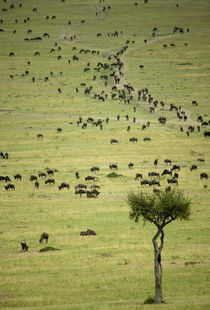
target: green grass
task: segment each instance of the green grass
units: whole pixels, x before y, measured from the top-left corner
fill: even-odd
[[[188,310],[209,309],[209,219],[210,185],[209,180],[200,180],[200,172],[207,172],[210,176],[209,139],[203,137],[204,127],[197,133],[197,116],[201,115],[208,122],[210,113],[209,102],[209,1],[203,0],[198,2],[183,0],[177,9],[175,1],[138,1],[138,6],[127,0],[122,1],[116,0],[100,3],[94,0],[36,1],[27,0],[20,9],[18,3],[14,1],[15,9],[9,9],[10,2],[1,2],[0,9],[7,8],[7,12],[1,12],[3,22],[0,26],[5,31],[0,33],[0,74],[1,84],[0,107],[0,151],[9,153],[9,160],[0,159],[0,175],[9,175],[16,189],[13,193],[5,190],[5,183],[0,183],[0,277],[0,309],[107,309],[125,310],[150,309]],[[192,219],[185,223],[171,223],[166,229],[162,261],[163,267],[163,293],[167,305],[144,305],[144,301],[154,293],[153,256],[152,238],[155,232],[155,226],[131,223],[126,198],[129,191],[152,191],[151,187],[141,187],[140,181],[134,181],[135,173],[141,173],[146,180],[150,171],[162,172],[167,167],[164,162],[167,157],[182,167],[179,173],[179,188],[192,199]],[[135,88],[134,97],[130,104],[124,104],[123,100],[111,99],[110,95],[114,82],[109,78],[107,87],[99,76],[113,72],[109,70],[94,71],[98,62],[111,64],[114,60],[113,56],[124,47],[129,39],[127,52],[119,56],[124,63],[123,70],[124,74],[119,86],[129,83]],[[74,195],[74,186],[79,183],[85,183],[84,178],[88,175],[97,175],[100,194],[96,200]],[[155,100],[166,102],[164,110],[159,104],[154,114],[149,112],[149,104],[137,99],[137,90],[146,87]],[[45,185],[44,179],[39,179],[40,187],[37,191],[34,187],[34,183],[29,181],[31,175],[46,172],[47,168],[55,169],[55,185]],[[87,129],[81,129],[82,125],[76,125],[80,116],[85,121],[89,117],[104,119],[103,130],[88,123]],[[45,246],[38,243],[42,231],[49,232],[49,246],[60,251],[38,252]],[[177,120],[175,111],[169,111],[170,104],[181,106],[188,116],[187,122]],[[51,36],[39,42],[29,42],[24,39],[43,35],[46,31]],[[189,33],[173,35],[173,26],[189,28]],[[112,172],[108,166],[113,163],[118,164],[117,178],[107,176]],[[104,103],[93,98],[95,93],[100,95],[103,90],[109,97]],[[92,228],[97,236],[80,236],[80,232]],[[22,252],[20,243],[24,238],[29,246],[29,252]],[[99,55],[79,53],[81,49],[100,51]],[[69,183],[70,189],[57,190],[62,181]],[[195,126],[196,130],[187,137],[186,131],[189,125]],[[168,186],[166,177],[160,177],[161,188]],[[161,115],[167,118],[166,124],[162,125],[157,121]],[[93,85],[91,95],[84,95],[84,89]],[[22,181],[15,181],[13,177],[17,172],[23,176]],[[100,166],[99,172],[93,173],[89,170],[93,166]],[[148,120],[152,123],[145,131],[140,130]],[[73,42],[62,39],[76,34],[76,38]],[[158,27],[157,35],[152,38],[152,28]],[[198,170],[190,172],[192,164],[198,164]],[[131,137],[138,137],[138,143],[128,142]],[[107,36],[115,31],[119,32],[119,37]],[[119,140],[119,144],[109,144],[112,138]],[[90,73],[83,72],[89,61]],[[75,178],[76,170],[80,172],[80,181]],[[144,142],[143,137],[151,137],[151,142]],[[153,163],[157,157],[160,161],[156,168]],[[205,158],[205,163],[198,163],[197,158]],[[79,61],[72,61],[73,55],[78,55]],[[192,106],[192,100],[197,100],[199,106]],[[43,139],[36,139],[39,133],[43,133]],[[130,162],[135,163],[132,169],[127,168]],[[33,56],[35,51],[39,51],[41,56]],[[62,127],[62,133],[57,133],[57,127]],[[28,70],[29,76],[20,76]],[[55,53],[50,53],[50,48],[55,48]],[[8,56],[11,51],[16,54],[12,57]],[[110,120],[108,124],[104,121],[107,116]],[[61,61],[56,60],[58,55],[62,56]],[[58,94],[58,88],[62,88],[62,94]],[[181,125],[184,129],[183,133],[178,129]],[[23,23],[28,16],[31,21]],[[96,37],[97,33],[101,33],[103,37]],[[32,12],[35,6],[39,12]],[[27,33],[28,28],[32,30],[32,34]],[[43,81],[47,75],[50,81]],[[140,71],[139,64],[145,65]],[[79,84],[86,82],[85,88]],[[128,124],[132,129],[127,132]],[[50,19],[55,14],[56,20]],[[125,120],[128,113],[130,120]],[[136,116],[136,123],[131,122]],[[44,19],[49,14],[49,20]]]

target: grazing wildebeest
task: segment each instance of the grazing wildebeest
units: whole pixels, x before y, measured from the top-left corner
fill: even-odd
[[[180,172],[180,165],[173,165],[173,168],[172,166],[171,171],[175,170],[179,170]]]
[[[191,171],[196,170],[197,170],[197,165],[193,164],[190,169]]]
[[[172,175],[172,171],[170,171],[166,169],[164,169],[164,170],[161,174],[161,176],[168,175]]]
[[[82,194],[86,194],[87,192],[87,191],[81,188],[80,188],[76,190],[75,191],[75,195],[79,194],[81,199],[82,195]]]
[[[58,127],[57,130],[58,133],[61,133],[62,132],[62,128]]]
[[[86,178],[85,176],[85,181],[88,181],[97,180],[98,178],[94,176],[87,176]]]
[[[205,159],[199,158],[196,160],[200,162],[205,162]]]
[[[14,52],[10,52],[9,57],[10,55],[10,57],[15,55]]]
[[[54,175],[54,170],[50,169],[48,169],[47,172],[48,175]]]
[[[171,164],[172,161],[170,159],[166,159],[164,160],[165,164]]]
[[[34,185],[35,185],[35,188],[39,189],[39,182],[37,180]]]
[[[19,174],[15,174],[17,175],[14,175],[14,179],[17,180],[21,180],[22,178],[23,177]]]
[[[100,193],[100,192],[95,189],[91,191],[86,191],[87,198],[97,198]]]
[[[76,178],[79,179],[80,177],[78,170],[75,174]]]
[[[45,232],[43,232],[40,237],[39,242],[41,245],[45,239],[46,244],[47,243],[48,243],[49,234]]]
[[[204,172],[200,174],[200,179],[208,179],[208,174]]]
[[[95,167],[92,167],[90,168],[91,172],[98,171],[99,171],[99,167],[93,166]]]
[[[110,164],[109,167],[111,169],[118,169],[118,168],[117,164]]]
[[[22,251],[26,251],[24,252],[28,251],[28,247],[29,249],[28,245],[27,245],[25,240],[23,240],[22,242],[21,240],[21,245]]]
[[[92,186],[91,184],[91,189],[100,189],[100,186],[98,185],[93,184]]]
[[[119,141],[115,139],[111,139],[110,142],[111,144],[115,143],[119,143]]]
[[[210,137],[210,131],[204,131],[204,137]]]
[[[37,176],[33,175],[30,176],[30,181],[37,181]]]
[[[143,180],[142,182],[141,180],[141,185],[149,185],[150,183],[150,181],[148,180]]]
[[[134,137],[133,137],[128,140],[131,142],[138,142],[138,138]]]
[[[43,134],[39,134],[41,133],[37,134],[37,137],[38,139],[43,138]]]
[[[129,168],[131,169],[134,165],[134,164],[130,162],[128,165]]]
[[[178,185],[178,183],[177,179],[167,179],[168,184],[174,184]]]
[[[142,180],[142,174],[140,173],[136,173],[135,180],[138,180],[140,177]]]
[[[12,184],[10,183],[5,186],[5,190],[15,190],[15,186]]]
[[[87,231],[83,231],[79,234],[82,236],[92,235],[96,235],[96,232],[93,230],[87,229]]]
[[[158,162],[158,159],[155,159],[154,161],[154,165],[157,166]]]
[[[75,190],[83,188],[85,188],[86,190],[87,186],[88,185],[83,184],[79,184],[75,186]]]
[[[59,187],[58,186],[59,190],[60,190],[64,188],[70,189],[68,188],[70,188],[69,184],[68,184],[64,182],[63,181]]]
[[[154,185],[160,186],[160,183],[159,182],[155,180],[151,180],[150,182],[149,180],[149,186],[156,186]]]
[[[149,172],[148,175],[150,177],[157,177],[155,176],[160,177],[159,173],[155,172]]]
[[[46,173],[41,172],[37,175],[40,177],[44,177],[42,178],[46,177]]]
[[[145,141],[151,141],[151,138],[147,137],[146,137],[142,140]]]
[[[45,184],[55,184],[55,179],[52,178],[50,179],[45,180]]]

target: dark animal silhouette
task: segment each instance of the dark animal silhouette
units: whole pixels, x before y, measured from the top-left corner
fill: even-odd
[[[49,234],[45,232],[43,232],[40,237],[39,242],[41,245],[45,239],[46,244],[47,242],[48,244]]]

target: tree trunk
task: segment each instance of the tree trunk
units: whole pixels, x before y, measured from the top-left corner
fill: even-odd
[[[165,303],[165,302],[162,295],[162,273],[161,256],[161,252],[163,247],[163,243],[164,235],[163,231],[161,227],[158,227],[158,231],[152,240],[154,248],[154,266],[155,284],[155,295],[153,299],[154,303]],[[161,233],[161,242],[160,247],[158,247],[157,238],[158,238]]]

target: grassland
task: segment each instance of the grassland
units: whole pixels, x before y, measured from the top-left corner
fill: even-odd
[[[206,172],[210,176],[209,138],[204,138],[203,133],[209,126],[201,127],[201,132],[197,132],[197,116],[202,115],[205,121],[209,121],[209,93],[210,5],[208,0],[195,1],[183,0],[177,9],[175,1],[150,0],[147,4],[137,0],[137,5],[128,0],[112,0],[100,3],[95,0],[35,1],[29,0],[21,3],[15,0],[13,10],[8,2],[0,2],[2,25],[0,35],[0,74],[1,84],[0,107],[0,152],[9,152],[9,160],[0,158],[0,175],[9,176],[15,186],[16,191],[6,191],[4,182],[0,183],[0,276],[0,309],[101,309],[167,309],[172,310],[210,309],[209,231],[210,201],[209,180],[200,180],[200,172]],[[167,167],[164,162],[167,157],[182,167],[179,173],[179,188],[192,199],[192,219],[186,223],[171,223],[166,230],[163,257],[163,291],[167,304],[159,306],[143,305],[144,299],[154,294],[153,251],[151,240],[155,232],[153,225],[135,224],[129,220],[129,210],[125,199],[130,190],[153,192],[151,187],[143,187],[134,178],[137,171],[147,178],[150,171],[162,172]],[[133,99],[130,104],[124,104],[123,100],[111,99],[113,79],[109,78],[106,86],[100,75],[112,73],[108,70],[94,71],[98,63],[110,63],[114,61],[114,55],[126,45],[128,39],[128,50],[118,57],[124,62],[119,88],[128,83],[134,87]],[[92,166],[100,166],[100,171],[96,173],[101,194],[95,199],[80,198],[74,194],[74,185],[83,183]],[[55,175],[56,185],[49,186],[40,178],[40,189],[34,189],[34,183],[29,181],[31,175],[38,175],[39,171],[46,172],[47,168],[56,169]],[[149,113],[149,103],[137,99],[137,90],[146,87],[155,100],[166,102],[164,108],[158,105],[154,113]],[[109,123],[103,122],[103,130],[90,124],[84,129],[76,124],[79,117],[85,121],[89,116],[95,120],[109,118]],[[39,237],[44,230],[50,234],[49,245],[60,250],[40,253]],[[169,111],[170,104],[181,106],[188,118],[186,122],[177,120],[175,111]],[[108,178],[110,163],[118,163],[118,178]],[[96,230],[97,236],[81,237],[80,232],[89,228]],[[94,93],[101,94],[102,90],[109,96],[105,102],[94,99]],[[30,249],[26,253],[21,251],[20,243],[25,238]],[[58,185],[62,182],[70,183],[70,190],[58,190]],[[184,33],[173,34],[173,26],[184,27]],[[160,177],[161,189],[168,186],[166,177]],[[189,125],[195,126],[196,130],[187,137],[186,132]],[[168,119],[164,126],[157,121],[161,115]],[[78,53],[82,49],[94,50],[101,53]],[[23,39],[41,36],[41,41],[27,41]],[[17,172],[22,175],[22,181],[16,181],[13,177]],[[94,87],[89,95],[84,94],[85,87]],[[144,131],[140,130],[148,120],[152,124]],[[129,143],[130,137],[138,137],[138,143]],[[109,144],[112,138],[119,139],[119,144]],[[199,167],[196,171],[189,171],[193,163]],[[152,36],[153,27],[159,28],[156,35]],[[134,162],[134,168],[128,169],[128,162]],[[90,72],[83,72],[89,61]],[[79,182],[74,176],[77,170],[80,174]],[[150,142],[142,141],[145,136],[152,138]],[[36,139],[39,133],[43,133],[43,139]],[[153,163],[157,157],[159,161],[157,168]],[[118,36],[107,35],[118,31]],[[79,61],[73,61],[73,55],[78,57]],[[40,56],[33,56],[36,51],[40,52]],[[62,127],[62,133],[57,132],[58,127]],[[192,105],[193,100],[198,102],[197,106]],[[206,160],[198,163],[198,157]],[[184,133],[178,129],[183,125]],[[42,37],[47,32],[50,37]],[[14,52],[14,56],[9,57],[10,52]],[[115,118],[120,114],[120,122]],[[137,123],[131,122],[134,116]],[[127,132],[128,124],[132,129]]]

